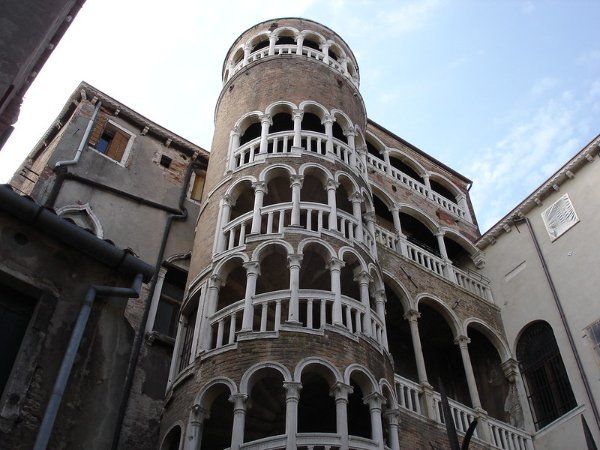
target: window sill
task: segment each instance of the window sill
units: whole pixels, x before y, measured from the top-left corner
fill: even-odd
[[[119,161],[116,160],[107,156],[103,153],[94,148],[95,147],[88,146],[88,149],[93,151],[93,152],[110,161],[113,163],[125,168],[126,168],[125,162],[123,160]]]

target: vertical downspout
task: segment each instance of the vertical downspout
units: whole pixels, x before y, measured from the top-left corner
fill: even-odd
[[[148,300],[144,308],[142,319],[139,327],[134,338],[133,348],[127,370],[124,386],[124,391],[119,409],[113,438],[112,449],[114,450],[118,449],[123,423],[131,392],[134,377],[142,345],[151,304],[151,300],[154,294],[158,277],[157,276],[163,261],[166,246],[173,220],[185,220],[187,217],[187,210],[184,206],[184,202],[186,197],[193,169],[198,165],[194,159],[187,168],[179,200],[179,205],[180,213],[168,215],[156,261],[155,274],[153,277],[147,298]]]
[[[527,226],[543,269],[546,278],[562,322],[566,332],[571,349],[574,355],[579,372],[582,379],[585,390],[591,405],[590,405],[598,428],[600,429],[600,415],[586,374],[569,325],[556,289],[538,241],[530,221],[527,217],[514,220],[514,223],[521,222],[525,222]]]

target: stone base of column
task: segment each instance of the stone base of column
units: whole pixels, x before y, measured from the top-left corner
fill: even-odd
[[[302,147],[291,146],[291,153],[301,153],[305,151],[306,150]]]
[[[295,328],[299,328],[303,327],[303,326],[302,322],[293,320],[287,320],[284,322],[284,326],[286,327]]]
[[[438,412],[435,404],[434,397],[434,392],[433,386],[426,382],[422,382],[421,386],[423,393],[422,406],[423,412],[425,416],[434,421],[438,421]]]
[[[477,416],[478,423],[476,428],[479,439],[483,440],[484,442],[491,443],[491,438],[490,431],[488,423],[488,416],[487,411],[481,408],[475,408],[476,418]]]

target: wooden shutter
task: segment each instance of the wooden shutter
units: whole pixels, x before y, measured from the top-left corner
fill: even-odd
[[[196,171],[195,174],[192,190],[190,195],[191,199],[199,201],[201,200],[204,186],[205,176],[205,171]]]
[[[108,116],[104,114],[99,114],[97,118],[90,136],[88,143],[90,146],[95,147],[103,133],[106,126],[108,122]]]
[[[115,160],[120,162],[122,158],[130,137],[128,134],[123,132],[119,130],[115,130],[115,133],[106,153],[106,157],[107,156]]]

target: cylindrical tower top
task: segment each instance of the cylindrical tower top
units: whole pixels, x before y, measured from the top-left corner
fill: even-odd
[[[350,48],[342,38],[328,27],[308,19],[296,18],[280,18],[262,22],[248,29],[239,36],[230,48],[223,63],[222,76],[224,83],[247,65],[269,56],[286,55],[295,55],[312,58],[322,62],[334,70],[350,79],[358,89],[359,83],[359,74],[357,61]]]

